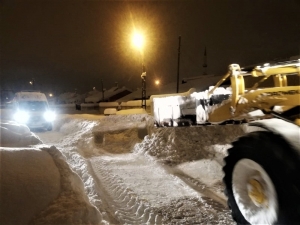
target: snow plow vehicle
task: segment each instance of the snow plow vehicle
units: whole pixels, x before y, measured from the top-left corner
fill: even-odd
[[[185,93],[161,96],[152,96],[152,112],[157,126],[181,126],[183,122],[188,121],[188,125],[239,123],[247,123],[248,133],[232,143],[232,147],[228,150],[228,154],[224,160],[224,175],[225,193],[228,198],[228,205],[231,210],[233,219],[239,224],[299,224],[300,220],[300,97],[300,58],[299,60],[289,61],[248,68],[242,68],[237,64],[230,64],[228,73],[213,87],[206,91],[198,93],[191,91]],[[253,77],[258,80],[249,88],[245,88],[245,81],[248,77]],[[262,88],[258,87],[268,80],[273,79],[272,86]],[[228,88],[220,86],[229,78],[231,84]],[[288,83],[294,83],[290,87]]]

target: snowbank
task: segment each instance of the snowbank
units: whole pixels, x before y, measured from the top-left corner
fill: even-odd
[[[43,210],[53,201],[58,197],[61,191],[61,180],[59,171],[52,158],[47,152],[37,149],[25,149],[5,148],[1,150],[1,198],[0,212],[1,224],[28,224],[36,214],[40,213]]]
[[[34,133],[30,132],[30,129],[25,125],[19,124],[13,121],[1,121],[0,125],[1,130],[0,135],[0,146],[5,147],[26,147],[28,146],[37,144],[42,143],[41,141]]]
[[[112,153],[118,153],[131,152],[135,144],[142,142],[145,136],[152,132],[148,129],[154,125],[152,118],[146,114],[140,113],[141,114],[121,115],[111,115],[100,120],[99,125],[93,127],[93,130],[92,130],[95,142],[98,147]],[[86,154],[92,154],[92,151],[97,151],[97,149],[84,149],[89,152]]]
[[[1,188],[0,197],[1,201],[0,208],[0,224],[12,225],[19,224],[62,224],[66,225],[89,224],[102,224],[102,216],[95,206],[91,204],[85,192],[83,183],[79,176],[71,170],[64,155],[56,148],[43,145],[36,145],[42,143],[40,139],[30,131],[27,126],[8,121],[1,121],[1,144],[0,148],[1,162],[0,173],[1,171]],[[33,148],[26,147],[31,145]]]
[[[143,142],[136,145],[134,151],[137,152],[145,152],[156,158],[163,163],[170,165],[177,165],[186,162],[203,159],[212,159],[216,160],[222,165],[223,157],[227,154],[226,151],[231,143],[233,141],[244,134],[244,125],[227,125],[223,126],[217,125],[212,125],[210,126],[180,127],[164,128],[166,127],[155,129],[150,135],[146,136]]]
[[[32,224],[68,224],[72,225],[83,224],[100,224],[102,220],[102,217],[99,211],[90,203],[88,198],[85,193],[84,189],[84,185],[82,181],[78,175],[73,171],[71,169],[62,153],[54,147],[48,148],[40,148],[45,151],[51,155],[60,173],[61,183],[61,191],[58,197],[54,200],[42,211],[33,218]],[[38,185],[34,184],[33,187],[34,188]]]

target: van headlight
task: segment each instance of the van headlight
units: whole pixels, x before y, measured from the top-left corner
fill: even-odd
[[[16,121],[20,123],[25,123],[29,120],[29,116],[28,112],[24,111],[17,111],[14,115],[13,117],[15,121]]]
[[[55,113],[51,111],[48,111],[44,113],[44,119],[48,122],[53,122],[55,120],[56,116],[56,114]]]

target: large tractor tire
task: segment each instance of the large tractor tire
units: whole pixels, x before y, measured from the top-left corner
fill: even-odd
[[[299,224],[300,220],[300,157],[297,151],[279,135],[265,131],[258,131],[249,134],[241,138],[232,144],[232,148],[228,149],[228,155],[225,159],[225,165],[223,168],[225,175],[223,179],[225,186],[225,193],[228,198],[228,205],[232,212],[233,219],[239,224]]]

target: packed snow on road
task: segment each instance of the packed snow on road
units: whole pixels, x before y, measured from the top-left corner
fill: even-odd
[[[232,219],[223,192],[222,174],[223,159],[231,142],[244,133],[244,125],[177,127],[168,127],[156,128],[152,117],[146,114],[120,115],[108,116],[81,114],[76,115],[60,114],[54,124],[53,131],[34,130],[30,131],[26,126],[5,120],[1,122],[1,188],[0,222],[2,224],[153,224],[235,224]]]

